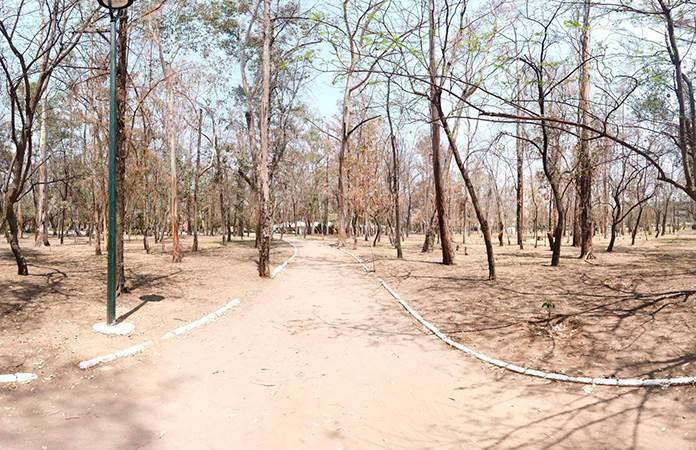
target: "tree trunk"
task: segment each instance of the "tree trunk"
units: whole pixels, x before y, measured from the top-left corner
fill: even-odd
[[[196,150],[196,157],[194,177],[193,206],[193,238],[192,251],[196,253],[199,249],[198,237],[199,209],[198,195],[200,176],[200,152],[201,148],[202,132],[203,110],[199,108],[199,115],[197,139]]]
[[[609,220],[609,185],[608,168],[609,164],[605,161],[604,165],[602,185],[603,195],[602,219],[602,227],[603,237],[606,239],[608,236]]]
[[[607,252],[611,253],[613,251],[617,235],[617,225],[616,223],[612,223],[610,229],[610,240],[607,248]]]
[[[126,116],[127,96],[126,85],[128,77],[127,53],[128,31],[128,13],[124,9],[119,22],[119,32],[117,44],[117,105],[117,116],[118,136],[116,154],[116,182],[118,186],[116,200],[116,258],[117,280],[116,293],[127,292],[124,259],[124,244],[123,240],[125,216],[125,182],[127,147],[128,137],[126,131]]]
[[[396,249],[398,259],[402,259],[403,255],[401,241],[401,219],[399,199],[400,195],[399,179],[400,169],[399,153],[395,136],[390,106],[391,80],[390,78],[387,85],[387,99],[386,103],[388,120],[390,131],[390,141],[392,152],[392,180],[391,184],[393,201],[394,215],[394,238],[393,243]]]
[[[441,105],[437,104],[440,112],[439,117],[453,152],[456,163],[464,180],[466,187],[479,223],[486,250],[489,276],[490,281],[496,281],[495,262],[491,234],[488,222],[479,202],[479,198],[467,169],[460,155],[453,135],[450,130],[446,119],[442,114]]]
[[[174,92],[173,83],[170,80],[168,106],[169,114],[168,122],[169,128],[170,172],[170,216],[172,240],[172,261],[178,263],[182,261],[183,257],[180,245],[178,219],[178,202],[177,165],[177,141],[176,128],[173,121],[175,116],[174,105]],[[168,69],[165,73],[169,72],[168,79],[172,80],[173,76],[171,66],[167,64]]]
[[[580,55],[581,63],[580,72],[579,103],[581,122],[584,126],[579,131],[580,140],[579,145],[579,178],[581,247],[580,258],[592,258],[594,226],[592,215],[592,191],[593,169],[592,158],[587,127],[590,125],[589,100],[590,78],[589,74],[590,54],[590,23],[591,5],[590,0],[584,0],[583,7],[583,21],[581,29],[581,48]]]
[[[409,186],[408,201],[407,207],[406,222],[406,229],[405,227],[406,234],[406,238],[408,238],[410,234],[412,223],[411,225],[412,219],[412,195]]]
[[[263,0],[263,48],[261,65],[262,73],[262,92],[260,112],[260,155],[258,164],[259,192],[259,222],[261,234],[259,245],[259,260],[258,269],[260,277],[270,277],[270,246],[271,242],[270,229],[270,192],[268,167],[269,135],[270,84],[271,72],[271,38],[272,28],[271,23],[270,0]]]
[[[7,199],[5,201],[5,215],[7,223],[9,227],[10,235],[10,246],[18,268],[18,275],[23,276],[29,275],[27,263],[19,245],[19,229],[17,217],[14,210],[14,202]]]
[[[467,211],[468,197],[465,189],[464,194],[464,199],[462,203],[462,244],[467,245],[468,221],[468,215]]]
[[[376,247],[378,241],[380,241],[381,231],[381,226],[378,221],[376,224],[377,228],[377,229],[374,240],[373,239],[372,247]]]
[[[93,217],[94,223],[93,228],[95,232],[95,256],[102,256],[101,238],[102,240],[101,225],[100,208],[98,204],[97,197],[96,189],[93,188]]]
[[[454,264],[454,255],[448,222],[444,183],[441,165],[440,124],[441,119],[439,107],[441,98],[440,82],[437,78],[436,46],[435,37],[435,0],[429,0],[429,66],[431,84],[430,93],[431,137],[431,141],[433,168],[433,177],[435,189],[435,204],[437,212],[442,254],[442,262],[445,266]]]
[[[670,193],[667,198],[664,207],[663,216],[662,214],[662,219],[661,236],[664,236],[666,232],[666,228],[668,212],[669,207],[671,199],[671,193]]]
[[[36,227],[35,246],[50,246],[48,239],[47,214],[48,205],[47,186],[48,179],[47,172],[47,165],[48,163],[46,155],[47,137],[47,115],[48,115],[46,93],[41,101],[41,111],[40,118],[41,122],[40,129],[39,152],[38,193],[38,198],[36,220]]]
[[[350,109],[352,76],[352,69],[346,75],[346,83],[343,96],[342,115],[342,130],[340,147],[338,157],[338,212],[337,210],[338,244],[339,247],[345,246],[346,240],[346,226],[347,212],[345,180],[345,159],[350,149],[350,133],[351,113]],[[351,55],[352,60],[355,57]]]
[[[516,227],[517,243],[520,249],[524,250],[524,175],[523,171],[524,165],[524,142],[518,137],[522,137],[523,131],[522,124],[518,123],[517,126],[517,132],[518,138],[516,142],[516,163],[517,175],[516,210]]]
[[[430,219],[425,228],[424,237],[424,242],[421,251],[423,253],[429,253],[433,251],[434,247],[434,242],[435,238],[434,234],[434,225],[436,214],[434,211],[431,215]]]
[[[555,267],[560,265],[560,259],[562,244],[562,235],[565,224],[565,213],[562,204],[562,198],[558,187],[551,186],[557,207],[556,209],[557,219],[556,226],[553,234],[552,251],[551,267]]]
[[[644,207],[640,207],[638,211],[637,218],[632,230],[631,239],[631,246],[634,246],[636,237],[638,231],[642,216]]]

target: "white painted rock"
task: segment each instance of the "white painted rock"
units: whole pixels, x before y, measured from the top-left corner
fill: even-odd
[[[107,325],[106,323],[98,323],[93,326],[94,331],[102,334],[111,335],[117,335],[124,336],[128,335],[134,331],[135,327],[132,323],[124,322],[111,325]]]
[[[0,383],[28,383],[38,378],[37,374],[27,373],[17,373],[11,374],[0,375]]]

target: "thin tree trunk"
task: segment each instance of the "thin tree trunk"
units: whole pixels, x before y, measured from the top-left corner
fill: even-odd
[[[524,142],[518,137],[522,137],[523,133],[522,124],[518,122],[517,127],[517,132],[518,138],[516,142],[516,159],[517,179],[516,202],[516,224],[517,244],[522,251],[524,248],[524,187]]]
[[[400,171],[399,152],[397,148],[396,135],[395,137],[390,105],[391,79],[389,79],[387,86],[387,102],[386,100],[388,121],[390,130],[390,141],[392,152],[392,181],[391,185],[392,191],[394,214],[394,239],[393,243],[396,249],[398,259],[403,259],[403,254],[401,240],[401,219],[399,199],[400,195],[399,178]]]
[[[47,115],[48,115],[46,93],[41,101],[39,152],[39,175],[37,212],[36,217],[36,227],[35,246],[51,246],[48,238],[47,215],[48,204],[47,187],[48,178],[47,173],[47,167],[48,163],[46,155],[47,139]]]
[[[643,212],[644,207],[640,207],[638,211],[637,218],[633,227],[631,237],[631,246],[634,246],[636,237],[640,224]]]
[[[669,207],[671,199],[671,193],[670,193],[667,198],[664,207],[662,218],[662,223],[661,236],[664,236],[666,232],[666,228],[668,212]]]
[[[168,107],[170,115],[168,119],[169,127],[170,175],[170,216],[172,240],[172,261],[177,263],[182,261],[183,257],[180,245],[178,219],[178,197],[177,192],[178,188],[177,179],[177,142],[176,129],[173,121],[175,112],[174,109],[174,95],[173,86],[170,85],[170,90],[168,103]],[[170,73],[169,76],[172,77],[174,75]],[[171,70],[166,71],[171,73]]]
[[[196,157],[194,177],[193,206],[193,238],[192,251],[196,253],[199,249],[198,237],[199,209],[198,195],[200,176],[200,155],[202,135],[203,109],[199,109],[198,131],[197,136],[196,153]]]

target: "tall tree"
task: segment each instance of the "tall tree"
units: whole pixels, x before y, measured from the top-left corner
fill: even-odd
[[[392,118],[391,109],[391,77],[387,82],[387,89],[386,106],[389,129],[389,140],[392,153],[391,184],[390,184],[393,200],[394,222],[394,245],[397,251],[397,258],[402,260],[403,256],[401,237],[401,218],[399,196],[400,198],[400,187],[399,180],[401,171],[400,164],[399,151]]]
[[[441,81],[438,77],[438,64],[436,52],[436,0],[429,0],[428,14],[429,32],[429,62],[430,96],[431,140],[433,167],[433,177],[435,189],[435,200],[442,253],[442,262],[446,265],[454,265],[454,253],[450,233],[444,181],[443,177],[441,159],[440,130],[441,126],[439,104],[440,106],[442,91],[440,85]]]
[[[270,256],[271,234],[269,167],[269,130],[271,90],[271,51],[272,33],[270,0],[263,0],[262,26],[263,30],[263,49],[261,65],[261,75],[262,85],[260,111],[260,149],[257,169],[259,184],[258,201],[260,238],[259,243],[259,258],[258,269],[260,277],[270,277]]]
[[[590,26],[591,4],[590,0],[583,0],[582,21],[580,29],[580,66],[579,89],[579,104],[580,122],[583,126],[578,131],[579,136],[578,149],[578,168],[579,174],[578,178],[579,190],[578,188],[580,211],[580,258],[591,258],[594,229],[594,223],[592,215],[592,202],[593,164],[592,152],[590,148],[590,134],[588,128],[590,124],[589,99],[590,81],[589,69],[590,61]]]
[[[52,13],[46,14],[37,31],[18,27],[19,22],[26,23],[27,18],[35,12],[28,2],[18,2],[0,21],[0,36],[5,47],[0,52],[0,66],[5,79],[6,89],[10,103],[10,139],[14,146],[14,152],[7,180],[2,189],[3,197],[4,216],[10,230],[10,246],[16,262],[19,275],[29,275],[28,266],[19,243],[20,229],[16,208],[18,202],[23,194],[28,179],[31,175],[34,149],[34,126],[40,102],[45,95],[50,78],[58,66],[63,62],[78,43],[83,33],[93,23],[96,13],[85,15],[81,2],[57,0],[52,3]],[[34,36],[27,40],[26,36]]]

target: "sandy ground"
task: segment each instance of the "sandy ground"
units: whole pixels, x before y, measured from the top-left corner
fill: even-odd
[[[550,252],[543,241],[536,249],[530,239],[523,251],[516,246],[495,247],[498,280],[492,283],[487,280],[487,267],[483,244],[474,236],[469,238],[466,256],[461,243],[455,266],[447,267],[440,264],[440,248],[429,254],[421,254],[422,236],[414,236],[405,242],[405,259],[399,262],[386,241],[374,248],[361,240],[356,252],[424,316],[453,338],[478,350],[523,366],[575,375],[588,374],[594,377],[665,377],[696,376],[696,265],[696,234],[690,232],[646,240],[642,237],[632,247],[628,238],[620,239],[614,253],[605,253],[606,242],[600,238],[595,241],[595,259],[588,262],[577,259],[578,250],[569,246],[563,248],[561,267],[550,268]]]
[[[144,252],[140,237],[125,241],[126,274],[133,290],[117,299],[117,318],[135,324],[135,333],[126,337],[105,336],[92,332],[92,325],[105,320],[106,255],[96,257],[86,238],[67,238],[63,247],[54,240],[54,246],[36,249],[28,238],[22,242],[29,263],[30,277],[19,277],[7,243],[0,243],[0,373],[31,372],[48,381],[66,371],[74,370],[79,361],[125,348],[148,339],[156,339],[165,333],[187,322],[198,319],[223,305],[232,298],[247,296],[259,288],[256,272],[257,251],[253,247],[253,239],[237,240],[223,246],[219,237],[201,237],[198,254],[189,252],[193,240],[185,237],[181,242],[186,253],[182,264],[171,263],[171,243],[153,245],[150,256]],[[272,264],[278,265],[292,254],[289,244],[277,243],[272,253]]]
[[[249,449],[437,449],[501,448],[696,449],[696,390],[692,388],[666,389],[625,389],[550,383],[492,369],[450,348],[420,328],[374,280],[345,255],[319,241],[298,241],[299,255],[283,274],[242,297],[242,305],[219,321],[178,340],[160,344],[144,355],[91,371],[91,380],[72,376],[0,393],[0,447],[11,449],[44,448]],[[240,277],[231,271],[227,283],[235,284]]]

